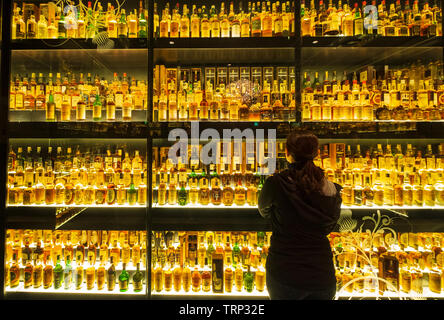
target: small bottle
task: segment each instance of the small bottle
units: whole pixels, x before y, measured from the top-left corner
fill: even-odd
[[[46,264],[43,270],[43,285],[44,289],[47,289],[51,287],[53,283],[53,268],[51,260],[47,260],[49,261],[46,261]]]
[[[13,253],[12,260],[13,261],[11,266],[10,267],[9,271],[10,281],[10,287],[13,288],[17,287],[19,285],[20,281],[20,268],[18,264],[17,254],[15,253]]]
[[[251,273],[249,264],[247,270],[247,271],[244,277],[244,286],[247,292],[250,293],[253,291],[254,285],[254,277],[253,273]]]
[[[115,286],[116,280],[116,273],[114,263],[114,257],[112,256],[110,256],[110,266],[107,271],[107,285],[108,291],[113,291]]]
[[[81,97],[76,107],[76,120],[79,121],[85,121],[86,119],[86,104],[84,101],[83,97]]]
[[[95,282],[95,270],[93,260],[92,261],[92,256],[89,256],[89,266],[86,270],[86,276],[87,290],[91,290],[94,288]]]
[[[33,274],[33,266],[30,262],[30,260],[28,260],[25,262],[24,275],[24,287],[25,289],[30,288],[33,284],[33,278],[32,280]],[[23,262],[23,257],[22,260]]]
[[[186,263],[185,266],[182,271],[182,287],[185,292],[189,292],[191,284],[191,270],[188,263]]]
[[[51,91],[49,95],[48,101],[46,104],[46,121],[56,121],[56,111],[55,113],[56,105],[55,107],[53,92]]]
[[[56,261],[56,265],[53,271],[54,283],[54,289],[58,289],[62,286],[63,280],[63,274],[64,276],[63,268],[60,263],[60,257],[58,254]]]
[[[33,15],[31,15],[29,19],[27,21],[27,38],[30,39],[36,39],[37,35],[37,23],[35,20],[35,16]]]
[[[93,120],[96,121],[100,121],[102,117],[102,105],[100,99],[100,97],[97,93],[95,99],[93,106]]]
[[[37,38],[40,39],[47,39],[48,37],[48,27],[46,19],[44,15],[42,14],[41,13],[37,27]]]
[[[33,270],[33,288],[35,288],[36,289],[41,287],[42,286],[43,278],[43,268],[40,259],[37,259]]]
[[[128,289],[129,279],[129,275],[127,271],[126,270],[126,265],[127,264],[123,263],[123,269],[120,275],[119,276],[119,286],[120,292],[126,292]]]
[[[72,280],[72,271],[71,260],[71,256],[69,255],[67,255],[66,260],[66,264],[63,277],[64,284],[64,288],[65,290],[69,290],[71,288]]]
[[[130,98],[127,96],[124,101],[122,109],[122,120],[125,121],[130,121],[132,117],[132,104]]]
[[[168,292],[171,291],[173,284],[173,271],[171,268],[171,266],[169,262],[164,269],[163,276],[164,282],[163,289]]]
[[[140,270],[140,263],[137,263],[136,270],[136,271],[133,276],[133,288],[135,292],[141,292],[143,288],[143,275],[141,271]]]
[[[243,291],[242,290],[244,280],[243,279],[243,271],[239,263],[236,267],[234,275],[234,279],[236,290],[239,292]],[[234,259],[233,260],[234,262]]]
[[[105,283],[105,279],[106,271],[104,265],[104,261],[101,255],[100,260],[100,265],[98,269],[97,270],[97,288],[98,290],[102,290],[104,287]]]
[[[137,191],[135,188],[133,180],[133,177],[131,177],[131,182],[128,190],[127,191],[127,200],[129,205],[135,205],[137,202]]]
[[[115,121],[116,118],[115,117],[116,104],[114,102],[113,96],[109,94],[108,97],[106,105],[106,120],[109,121]]]
[[[164,274],[163,269],[159,263],[157,263],[154,270],[154,278],[153,276],[154,282],[154,289],[156,292],[160,292],[163,290],[164,280],[163,282]]]
[[[191,275],[192,291],[194,292],[198,292],[201,290],[202,282],[202,278],[199,271],[198,270],[196,266],[194,269],[194,270]]]
[[[75,286],[76,290],[80,290],[82,288],[83,284],[83,276],[84,270],[81,262],[77,258],[77,267],[75,271]]]
[[[71,119],[71,104],[66,95],[63,99],[63,101],[61,107],[61,121],[70,121]]]

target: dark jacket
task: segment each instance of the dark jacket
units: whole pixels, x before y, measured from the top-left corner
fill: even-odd
[[[340,194],[341,186],[335,183],[336,193],[332,196],[327,196],[318,192],[307,194],[291,181],[289,169],[267,178],[260,194],[258,204],[260,214],[265,218],[271,219],[272,231],[271,243],[266,265],[266,269],[277,281],[304,290],[322,290],[330,288],[336,284],[335,272],[331,248],[327,236],[334,228],[340,215],[341,199]]]

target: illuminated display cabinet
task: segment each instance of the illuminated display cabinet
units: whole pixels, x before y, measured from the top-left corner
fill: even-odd
[[[326,178],[342,185],[342,214],[334,231],[329,235],[336,271],[338,299],[369,298],[393,299],[444,298],[444,136],[444,85],[442,23],[443,1],[375,1],[376,11],[370,13],[362,0],[351,8],[348,1],[275,1],[191,2],[179,5],[170,1],[131,0],[121,4],[83,0],[74,6],[63,3],[32,1],[2,1],[1,96],[5,103],[0,114],[2,133],[0,185],[4,253],[0,263],[2,299],[14,299],[98,297],[108,299],[174,299],[179,298],[268,299],[264,269],[271,237],[271,223],[260,216],[257,209],[258,196],[267,176],[286,169],[285,138],[291,130],[310,130],[320,138],[320,148],[314,163],[324,169]],[[223,137],[225,129],[240,129],[243,139],[211,144],[215,134]],[[181,133],[181,145],[169,135]],[[204,154],[214,161],[205,161]]]

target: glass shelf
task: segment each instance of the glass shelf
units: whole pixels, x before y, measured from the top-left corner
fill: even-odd
[[[396,37],[374,36],[350,36],[352,37],[344,36],[327,36],[323,37],[302,37],[302,47],[395,47],[440,47],[442,44],[442,37],[438,36],[434,37]]]
[[[143,286],[144,288],[141,292],[136,292],[131,289],[125,292],[120,292],[118,288],[118,284],[116,284],[116,289],[112,291],[108,291],[105,286],[104,290],[99,290],[96,288],[90,290],[86,289],[86,285],[85,283],[84,288],[77,290],[74,287],[74,283],[69,290],[66,290],[62,287],[58,289],[54,289],[53,287],[47,289],[41,288],[24,288],[24,284],[20,283],[18,287],[12,288],[8,287],[4,290],[6,294],[13,293],[27,293],[31,294],[35,297],[37,297],[41,294],[61,294],[88,295],[92,294],[105,295],[127,295],[146,296],[145,286],[146,287],[145,283]]]
[[[39,50],[43,49],[52,50],[61,50],[65,49],[74,50],[83,50],[87,49],[96,50],[110,50],[133,49],[148,49],[148,39],[144,38],[130,38],[126,39],[114,38],[109,38],[105,48],[100,47],[90,39],[35,39],[13,40],[11,42],[11,50]]]

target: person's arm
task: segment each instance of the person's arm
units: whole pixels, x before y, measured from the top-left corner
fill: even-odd
[[[273,201],[273,194],[275,189],[273,180],[273,176],[269,176],[266,180],[259,195],[258,204],[259,213],[260,213],[262,217],[268,219],[271,217]]]

